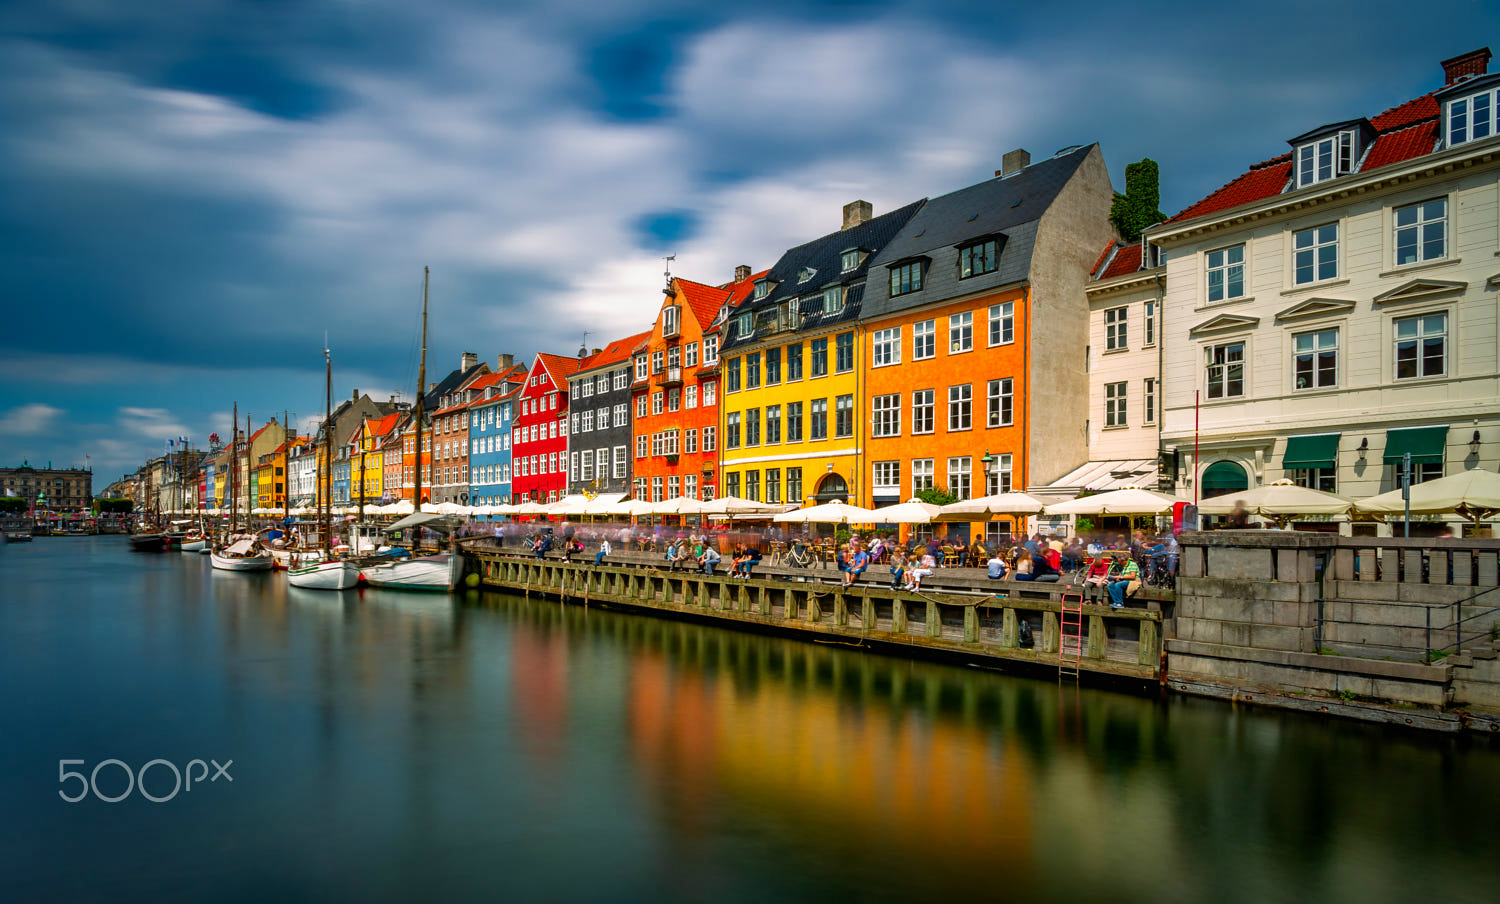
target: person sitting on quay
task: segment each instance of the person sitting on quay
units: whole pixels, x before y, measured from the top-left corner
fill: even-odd
[[[748,559],[748,553],[745,544],[741,543],[735,545],[731,562],[731,567],[730,576],[733,578],[741,578],[745,576],[742,570],[744,564]]]
[[[1031,575],[1029,579],[1033,582],[1048,582],[1055,583],[1060,581],[1061,575],[1055,559],[1061,558],[1056,550],[1049,549],[1031,558]]]
[[[844,573],[844,585],[848,586],[854,584],[866,570],[869,564],[869,555],[856,542],[853,546],[853,553],[849,560],[847,568]]]
[[[600,565],[605,557],[611,554],[612,550],[611,545],[608,539],[604,538],[600,543],[600,547],[595,557],[594,564],[596,567]]]
[[[1106,587],[1110,600],[1110,608],[1115,609],[1123,608],[1125,598],[1138,590],[1141,585],[1139,566],[1133,558],[1123,551],[1118,551],[1115,556],[1122,560],[1120,567],[1115,571]]]
[[[1032,581],[1033,563],[1033,555],[1023,546],[1016,550],[1012,579],[1019,581]]]
[[[552,539],[550,534],[543,533],[538,535],[534,542],[533,547],[535,554],[535,558],[540,559],[544,558],[546,553],[552,548]]]
[[[699,562],[702,567],[703,573],[711,576],[715,574],[715,567],[722,557],[718,551],[711,545],[705,544],[702,552],[699,558]]]
[[[918,567],[908,571],[906,589],[914,592],[919,590],[922,578],[932,575],[936,568],[936,557],[930,553],[924,553],[921,557]]]
[[[891,578],[890,585],[892,589],[898,589],[906,583],[906,571],[907,557],[898,547],[890,556],[890,572]]]
[[[986,565],[988,578],[994,580],[1004,579],[1008,570],[1007,566],[998,551],[991,553]]]

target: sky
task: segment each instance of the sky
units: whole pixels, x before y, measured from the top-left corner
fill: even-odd
[[[461,355],[570,353],[648,328],[660,303],[666,255],[674,274],[709,284],[729,281],[737,264],[768,268],[784,250],[837,229],[844,203],[865,198],[878,213],[988,179],[1013,147],[1043,158],[1066,146],[1099,142],[1118,190],[1126,164],[1148,156],[1161,164],[1162,210],[1172,215],[1317,125],[1375,113],[1441,85],[1441,60],[1487,44],[1500,23],[1500,5],[1458,0],[1414,16],[1410,3],[1127,4],[951,2],[717,4],[636,0],[560,0],[543,5],[435,0],[151,0],[11,0],[0,14],[0,464],[91,465],[96,490],[165,450],[168,438],[226,433],[233,403],[260,422],[285,410],[305,424],[323,411],[323,337],[332,349],[336,400],[356,391],[411,400],[416,382],[423,267],[431,267],[428,380],[455,368]]]

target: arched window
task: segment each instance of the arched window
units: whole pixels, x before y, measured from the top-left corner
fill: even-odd
[[[848,488],[845,479],[837,473],[828,473],[818,483],[816,495],[817,503],[822,504],[837,499],[848,503]]]
[[[1249,479],[1244,469],[1237,463],[1221,460],[1210,464],[1203,472],[1200,483],[1201,497],[1205,499],[1237,492],[1243,492],[1249,488]]]

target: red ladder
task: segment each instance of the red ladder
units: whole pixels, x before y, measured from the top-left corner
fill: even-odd
[[[1059,671],[1059,678],[1070,677],[1077,679],[1083,650],[1083,614],[1084,598],[1081,592],[1071,591],[1062,594],[1060,598],[1059,643],[1058,657]]]

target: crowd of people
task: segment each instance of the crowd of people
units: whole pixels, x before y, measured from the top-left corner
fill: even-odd
[[[1039,533],[1030,537],[997,536],[986,541],[913,532],[904,543],[886,532],[865,538],[852,532],[832,556],[845,586],[861,581],[875,564],[888,569],[890,587],[916,591],[940,568],[956,565],[984,568],[988,579],[1056,584],[1066,575],[1107,597],[1111,606],[1118,609],[1141,587],[1148,572],[1175,574],[1180,556],[1176,539],[1169,533],[1155,538],[1140,530],[1132,534],[1059,537]],[[728,557],[728,576],[748,580],[770,546],[784,548],[787,565],[806,567],[813,563],[814,536],[773,526],[763,530],[715,525],[686,527],[562,521],[468,525],[465,533],[493,533],[503,546],[518,545],[539,558],[558,551],[567,562],[592,546],[596,566],[616,551],[643,551],[661,555],[669,571],[699,572],[713,576]]]

